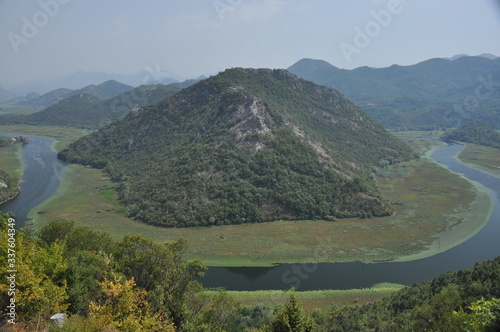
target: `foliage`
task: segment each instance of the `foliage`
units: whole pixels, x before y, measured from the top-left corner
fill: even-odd
[[[44,327],[50,316],[58,312],[65,312],[70,316],[62,328],[50,327],[52,331],[207,331],[456,331],[497,331],[500,324],[500,257],[456,272],[449,272],[435,279],[419,283],[401,290],[379,301],[356,306],[334,306],[326,312],[304,313],[293,292],[287,304],[276,308],[260,305],[242,307],[225,292],[207,293],[194,279],[201,274],[202,265],[198,262],[187,262],[182,258],[186,243],[182,240],[171,243],[157,244],[144,237],[130,236],[110,245],[109,238],[97,232],[79,227],[74,227],[72,223],[55,221],[38,232],[39,238],[34,238],[31,232],[20,231],[16,233],[17,294],[18,302],[16,308],[18,326],[27,330],[37,330]],[[13,215],[0,215],[0,231],[4,239],[0,244],[0,255],[7,256],[8,219]],[[9,300],[6,272],[2,272],[0,283],[0,301],[5,309]],[[78,238],[82,240],[82,246],[68,244]],[[2,311],[1,324],[6,322],[6,313]],[[95,237],[94,241],[83,241],[86,237]]]
[[[336,91],[299,79],[285,71],[232,69],[196,84],[154,106],[130,114],[123,120],[112,124],[79,140],[60,153],[61,159],[105,169],[115,181],[120,182],[120,197],[127,205],[128,215],[149,224],[172,227],[203,226],[270,221],[278,219],[307,219],[389,215],[393,208],[381,198],[371,175],[373,165],[390,164],[414,157],[409,147],[389,134]]]
[[[113,274],[113,280],[105,279],[101,284],[102,295],[97,303],[93,302],[90,305],[90,312],[89,316],[91,321],[98,321],[102,323],[99,325],[120,331],[175,331],[174,326],[158,314],[151,313],[150,305],[146,299],[146,291],[140,289],[136,289],[134,279],[122,280],[123,278]]]
[[[4,171],[0,169],[0,202],[2,202],[10,199],[16,196],[19,192],[19,188],[17,179],[16,179]]]
[[[235,302],[224,296],[205,296],[201,287],[195,279],[201,277],[204,266],[198,261],[188,262],[183,259],[186,246],[185,240],[162,244],[154,243],[149,238],[130,236],[116,243],[106,234],[94,231],[85,227],[75,227],[73,222],[53,221],[35,233],[22,231],[15,232],[16,246],[16,300],[16,322],[32,330],[41,322],[47,322],[49,317],[56,313],[63,312],[71,315],[64,330],[85,331],[117,330],[124,331],[155,331],[160,330],[173,331],[194,320],[209,327],[219,324],[226,317],[226,325],[229,318],[226,314]],[[8,235],[8,219],[13,215],[0,215],[2,240],[0,250],[2,256],[7,257]],[[0,283],[0,302],[5,309],[10,300],[8,274],[4,269]],[[2,311],[1,322],[5,323],[8,317]],[[212,309],[207,307],[213,301]]]
[[[10,139],[9,138],[1,137],[0,138],[0,148],[2,148],[7,147],[11,145]]]
[[[500,297],[500,256],[495,259],[478,264],[473,267],[453,272],[449,272],[435,279],[419,283],[403,289],[392,295],[380,301],[354,308],[342,307],[334,309],[327,320],[319,323],[329,326],[329,331],[367,331],[373,329],[384,331],[456,331],[465,324],[479,318],[475,312],[484,309],[472,310],[472,304],[483,299],[492,299]],[[488,310],[494,314],[488,320],[488,324],[498,324],[498,317],[494,304],[488,304]]]
[[[114,252],[116,267],[129,278],[133,278],[138,286],[149,292],[148,298],[155,309],[172,318],[176,326],[181,326],[187,311],[186,296],[191,288],[195,287],[193,279],[201,277],[205,266],[199,261],[185,262],[182,257],[185,252],[187,243],[182,238],[175,242],[162,245],[142,236],[126,236],[122,241],[117,242]]]
[[[302,311],[298,303],[297,297],[292,293],[290,296],[290,301],[285,305],[283,309],[278,312],[275,316],[271,324],[271,331],[276,332],[309,332],[313,330],[313,323],[310,317],[305,316]]]
[[[7,270],[2,268],[0,286],[0,301],[2,308],[6,308],[12,297],[16,300],[16,320],[28,323],[35,323],[40,319],[48,319],[55,312],[63,311],[68,308],[67,283],[64,275],[67,265],[63,257],[64,245],[57,241],[46,247],[37,246],[37,241],[22,231],[9,232],[8,219],[15,216],[9,215],[0,215],[0,232],[2,239],[0,246],[1,257],[8,257],[7,253],[9,248],[7,239],[9,234],[14,234],[15,243],[15,270],[15,288],[10,288],[10,280],[6,278],[12,275]],[[6,320],[5,312],[2,312],[2,320]],[[8,295],[14,291],[13,296]]]
[[[480,121],[476,121],[468,123],[460,128],[448,132],[443,135],[443,139],[471,143],[488,146],[496,148],[500,148],[500,134],[496,131],[487,123]]]
[[[483,298],[473,303],[466,309],[471,312],[467,313],[462,310],[454,313],[456,316],[455,320],[459,321],[459,325],[463,330],[470,331],[496,331],[500,330],[500,299],[493,299],[488,301]]]

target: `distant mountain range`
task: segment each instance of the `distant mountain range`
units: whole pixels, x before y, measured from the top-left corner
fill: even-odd
[[[89,85],[102,83],[107,81],[114,80],[133,87],[137,87],[141,85],[154,84],[169,84],[184,81],[184,78],[158,68],[148,68],[148,69],[135,74],[126,75],[118,74],[111,74],[100,72],[85,72],[81,71],[70,75],[54,79],[44,80],[27,83],[9,88],[10,91],[23,96],[31,92],[35,92],[42,94],[61,88],[61,87],[73,90],[77,90]]]
[[[338,217],[359,216],[363,217],[387,215],[392,211],[391,205],[381,197],[371,176],[374,165],[385,165],[411,158],[413,154],[410,148],[390,134],[337,91],[299,78],[284,70],[234,68],[223,72],[189,87],[153,106],[133,110],[123,119],[113,123],[75,142],[59,155],[65,160],[106,169],[113,179],[120,182],[120,197],[127,205],[129,215],[147,223],[172,227],[202,225],[216,225],[289,219],[323,218],[333,220]]]
[[[115,81],[110,81],[97,85],[91,85],[79,90],[58,89],[26,102],[43,110],[27,115],[8,115],[0,116],[0,124],[18,124],[64,126],[92,129],[99,128],[126,115],[131,110],[143,106],[154,104],[174,94],[197,81],[191,80],[181,83],[145,85],[134,88]]]
[[[486,58],[492,60],[494,60],[498,58],[498,56],[488,53],[482,53],[484,54],[477,55],[477,57],[481,57]],[[444,58],[451,61],[453,61],[459,58],[463,57],[467,57],[470,55],[464,54],[459,54],[449,58]]]
[[[39,109],[43,109],[65,99],[81,94],[88,94],[99,98],[106,99],[114,97],[122,93],[132,90],[134,88],[114,80],[110,80],[98,85],[91,84],[81,89],[75,90],[64,88],[60,88],[31,99],[27,101],[20,102],[21,105],[28,105],[33,106]]]
[[[386,127],[393,129],[423,129],[427,130],[458,127],[467,122],[481,120],[489,123],[496,128],[500,128],[500,58],[486,55],[477,57],[458,56],[453,59],[431,59],[412,66],[400,66],[396,65],[386,68],[375,68],[363,67],[352,70],[340,69],[322,60],[302,59],[287,69],[305,79],[337,89]]]

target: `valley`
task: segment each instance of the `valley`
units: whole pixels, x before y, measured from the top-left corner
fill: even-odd
[[[277,263],[338,262],[362,261],[367,262],[400,258],[414,259],[433,255],[464,241],[482,227],[488,216],[488,203],[484,191],[426,158],[417,161],[405,162],[379,171],[377,178],[382,194],[394,203],[395,211],[394,216],[362,219],[342,219],[334,222],[317,220],[285,221],[191,228],[158,228],[125,217],[125,206],[117,200],[116,184],[102,171],[77,165],[67,166],[59,187],[49,200],[34,208],[29,215],[39,228],[51,220],[73,220],[80,225],[107,232],[117,239],[129,234],[144,234],[159,242],[173,240],[184,236],[190,245],[187,255],[190,259],[201,258],[209,266],[270,266]],[[54,145],[58,151],[85,132],[67,129],[60,131],[56,128],[7,127],[1,126],[0,131],[11,130],[17,132],[38,130],[40,134],[60,141]],[[441,142],[417,138],[415,132],[401,136],[423,155],[443,146]]]
[[[291,332],[500,331],[500,58],[498,1],[408,1],[404,0],[350,1],[219,0],[205,1],[71,1],[66,0],[0,1],[0,54],[0,266],[0,331],[31,332],[153,332]]]
[[[434,255],[462,242],[483,227],[489,210],[487,197],[477,196],[478,192],[471,184],[427,159],[433,151],[443,146],[440,142],[421,138],[434,137],[440,133],[422,132],[410,132],[397,134],[425,157],[417,161],[406,162],[379,171],[377,179],[384,196],[397,202],[395,216],[370,219],[345,219],[334,222],[316,220],[292,221],[280,221],[268,223],[183,229],[168,229],[151,226],[126,218],[124,206],[117,200],[116,185],[102,171],[76,165],[67,166],[58,190],[51,198],[32,210],[28,216],[35,220],[34,227],[43,227],[50,220],[75,220],[79,225],[106,232],[116,239],[132,234],[144,234],[159,242],[176,240],[179,236],[186,238],[190,246],[186,253],[188,259],[202,258],[210,266],[269,266],[277,263],[375,261],[395,258],[407,255],[403,260],[417,259]],[[322,291],[301,291],[296,294],[306,310],[322,308],[332,303],[339,305],[372,302],[391,295],[403,286],[382,284],[373,288],[364,285],[361,289]],[[58,151],[83,135],[85,131],[53,127],[9,126],[0,126],[0,132],[11,131],[16,133],[31,132],[55,139],[54,147]],[[273,305],[285,302],[288,295],[282,291],[235,292],[231,291],[227,294],[246,305],[264,304]],[[14,153],[9,160],[14,164],[20,160]],[[478,146],[467,145],[472,151],[477,153]],[[464,193],[468,195],[450,195],[450,191]],[[491,164],[497,162],[488,154]],[[430,223],[421,223],[422,220],[434,220]],[[409,249],[407,243],[416,243]],[[332,273],[323,271],[319,275]]]
[[[380,301],[397,293],[406,285],[432,278],[442,271],[470,265],[470,261],[466,260],[450,265],[439,263],[439,253],[461,250],[461,245],[483,229],[491,213],[491,202],[488,191],[476,182],[472,182],[434,162],[434,154],[447,145],[438,139],[444,133],[415,131],[393,133],[410,146],[420,158],[374,168],[376,188],[394,209],[393,215],[380,217],[344,218],[333,221],[317,220],[281,220],[270,222],[184,228],[166,228],[148,225],[127,216],[127,207],[119,198],[119,184],[111,179],[105,171],[79,165],[67,165],[54,194],[28,212],[29,226],[40,230],[54,220],[73,220],[76,224],[109,234],[115,241],[136,234],[144,235],[159,243],[176,240],[181,237],[187,240],[186,260],[200,259],[210,267],[202,282],[207,288],[206,295],[216,297],[220,287],[229,289],[226,294],[246,307],[274,306],[286,303],[289,296],[284,290],[291,286],[295,287],[303,308],[310,313],[325,310],[333,303],[338,306],[349,306]],[[51,149],[60,152],[82,137],[92,132],[88,129],[48,126],[0,125],[0,132],[23,134],[28,133],[53,139]],[[468,165],[496,176],[500,159],[497,149],[468,143],[456,157]],[[22,176],[23,167],[20,146],[1,150],[5,155],[0,165]],[[427,257],[434,268],[420,268],[413,262]],[[336,274],[336,282],[321,277]],[[308,271],[306,279],[298,278]]]

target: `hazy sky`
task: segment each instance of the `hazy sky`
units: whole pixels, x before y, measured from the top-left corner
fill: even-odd
[[[488,52],[500,56],[500,4],[495,0],[234,0],[0,0],[0,86],[8,87],[20,83],[61,76],[81,71],[129,74],[147,69],[172,72],[183,77],[194,77],[204,74],[213,74],[230,67],[257,67],[286,68],[302,58],[323,59],[340,68],[354,68],[362,66],[385,67],[394,64],[409,65],[434,57],[447,57],[462,53],[475,55]]]

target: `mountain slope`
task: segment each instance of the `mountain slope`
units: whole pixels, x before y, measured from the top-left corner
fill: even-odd
[[[145,85],[123,93],[110,99],[105,100],[96,96],[98,90],[100,95],[106,95],[105,90],[95,86],[85,88],[80,91],[94,92],[94,95],[83,93],[62,100],[38,112],[23,116],[0,116],[0,122],[5,123],[39,125],[64,126],[91,129],[96,129],[119,119],[126,115],[130,110],[139,107],[156,103],[178,92],[183,88],[195,82],[193,81],[187,81],[183,83],[175,83],[167,86],[161,85]],[[117,93],[116,88],[113,93],[111,90],[106,90],[112,94]]]
[[[81,128],[92,128],[95,118],[99,118],[102,116],[100,106],[103,101],[104,100],[93,95],[83,93],[67,98],[41,111],[27,115],[21,116],[5,117],[7,123],[18,123],[33,125],[69,126],[73,126]]]
[[[496,128],[500,128],[500,91],[498,87],[500,80],[500,59],[489,59],[482,57],[472,57],[464,56],[451,61],[444,59],[431,59],[412,66],[393,66],[386,68],[373,68],[363,67],[352,70],[339,69],[322,60],[302,59],[287,69],[300,77],[338,89],[375,119],[388,128],[399,129],[425,129],[457,127],[464,123],[475,120],[482,120],[490,123]],[[476,97],[477,89],[480,89],[480,98]]]
[[[391,212],[390,206],[379,197],[376,187],[370,177],[372,165],[385,164],[409,158],[413,155],[407,146],[391,135],[335,90],[303,80],[283,70],[235,68],[200,82],[153,106],[133,111],[125,118],[79,140],[60,153],[62,160],[106,168],[112,178],[120,182],[120,197],[127,205],[129,214],[144,222],[166,226],[215,225],[285,219],[326,218],[356,216],[385,215]]]
[[[77,94],[81,93],[85,93],[93,95],[100,98],[107,99],[112,98],[118,95],[133,89],[130,85],[123,84],[114,80],[110,80],[97,85],[89,85],[82,89],[76,91]]]
[[[445,139],[471,143],[500,148],[500,134],[496,131],[488,124],[484,122],[478,121],[468,123],[460,128],[451,131],[447,133],[442,137]]]

